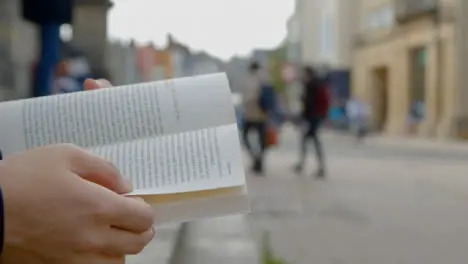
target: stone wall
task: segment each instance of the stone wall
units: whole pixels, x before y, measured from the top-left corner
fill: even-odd
[[[32,64],[36,57],[37,51],[37,28],[32,24],[23,20],[21,16],[20,1],[14,0],[0,0],[0,92],[0,101],[29,97],[31,93],[32,68]]]

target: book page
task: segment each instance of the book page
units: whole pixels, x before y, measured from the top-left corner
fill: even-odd
[[[241,153],[239,145],[239,136],[236,123],[212,128],[207,128],[176,134],[170,134],[159,137],[142,139],[98,147],[89,150],[94,153],[105,158],[114,163],[121,173],[131,179],[135,190],[134,195],[147,195],[188,192],[237,186],[243,186],[245,182]]]
[[[0,148],[5,155],[31,148],[58,143],[70,143],[89,148],[146,138],[235,123],[235,117],[231,102],[231,93],[226,75],[221,73],[164,81],[131,85],[93,91],[82,92],[0,103]]]

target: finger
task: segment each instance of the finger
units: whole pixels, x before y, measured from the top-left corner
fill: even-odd
[[[71,262],[70,264],[81,264],[85,263],[89,264],[93,263],[106,264],[125,264],[125,256],[110,256],[102,254],[89,254],[91,255],[81,256],[77,259]]]
[[[108,88],[112,87],[112,85],[108,80],[104,79],[100,79],[96,80],[92,79],[86,79],[84,83],[84,90],[92,90],[104,88]]]
[[[95,263],[104,264],[125,264],[125,257],[123,256],[119,257],[103,257],[102,261],[97,262]]]
[[[86,79],[84,82],[84,89],[85,91],[89,90],[93,90],[98,89],[100,88],[99,84],[96,80],[92,79]]]
[[[102,186],[120,194],[131,192],[133,189],[128,181],[124,180],[115,166],[111,163],[97,156],[91,154],[80,148],[72,146],[67,147],[69,169],[74,173],[86,180]]]
[[[112,212],[109,216],[110,225],[116,228],[136,233],[141,233],[151,228],[154,222],[154,213],[152,207],[141,199],[136,199],[132,197],[116,196],[115,201]]]
[[[134,233],[126,231],[119,229],[111,228],[106,236],[107,244],[104,250],[104,254],[111,256],[134,255],[140,253],[145,247],[149,243],[150,243],[154,236],[154,231],[152,228],[145,231],[141,233]]]
[[[101,88],[108,88],[112,87],[112,85],[108,80],[104,79],[99,79],[96,81],[100,89]]]

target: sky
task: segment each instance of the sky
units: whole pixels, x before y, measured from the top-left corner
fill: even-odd
[[[113,0],[114,5],[109,14],[108,22],[109,38],[127,40],[134,39],[138,42],[144,43],[150,41],[157,45],[162,46],[166,45],[166,37],[169,32],[179,41],[185,43],[195,50],[202,50],[226,60],[235,55],[247,56],[255,48],[274,48],[286,37],[286,24],[287,20],[294,10],[294,0]]]

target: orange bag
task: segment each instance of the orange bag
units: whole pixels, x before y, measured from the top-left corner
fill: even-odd
[[[275,146],[278,144],[278,134],[276,129],[270,126],[269,126],[266,131],[266,147],[270,147]]]

